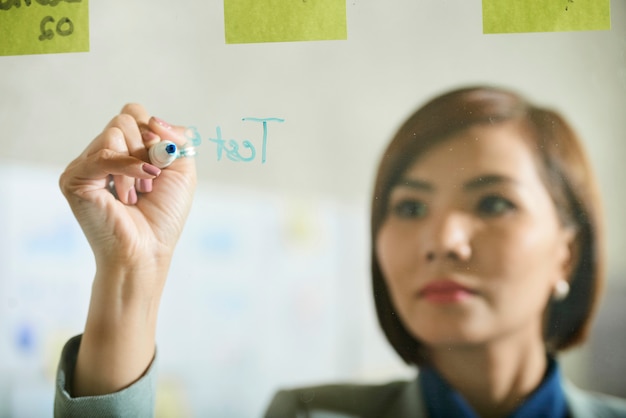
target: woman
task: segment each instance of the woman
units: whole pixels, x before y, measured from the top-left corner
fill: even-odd
[[[556,113],[534,107],[513,93],[501,89],[478,87],[456,90],[431,100],[404,123],[383,155],[376,180],[372,210],[372,273],[374,294],[379,320],[392,346],[406,362],[420,367],[417,380],[376,386],[356,385],[319,386],[278,392],[266,412],[267,417],[323,416],[406,417],[593,417],[626,416],[626,401],[585,393],[561,379],[556,353],[584,340],[602,286],[600,225],[597,193],[586,158],[573,132]],[[60,184],[96,255],[97,271],[85,334],[70,341],[64,351],[59,371],[55,412],[60,416],[82,407],[131,416],[152,412],[154,333],[159,300],[172,252],[190,204],[194,182],[193,161],[180,161],[160,172],[146,163],[146,149],[163,137],[183,143],[183,132],[147,115],[139,106],[128,106],[62,175]],[[111,174],[119,201],[106,188]],[[151,180],[159,175],[158,183],[152,191]]]

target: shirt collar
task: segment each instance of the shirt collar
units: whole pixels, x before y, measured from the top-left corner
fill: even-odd
[[[561,382],[561,373],[557,362],[549,357],[547,370],[542,382],[516,410],[509,414],[507,418],[537,417],[564,418],[568,416],[566,399]],[[431,367],[422,367],[417,378],[424,397],[429,418],[457,417],[462,418],[479,418],[461,394],[456,391]]]

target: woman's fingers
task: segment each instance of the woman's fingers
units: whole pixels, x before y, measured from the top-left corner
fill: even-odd
[[[149,119],[148,128],[154,133],[162,139],[171,141],[179,145],[186,144],[187,140],[184,134],[185,128],[181,126],[176,126],[172,125],[160,118],[154,116]]]
[[[109,149],[121,155],[127,155],[143,161],[149,161],[147,148],[151,142],[158,142],[159,138],[151,132],[147,125],[149,117],[143,106],[136,104],[128,104],[122,108],[122,112],[111,120],[101,135],[92,142],[85,152],[88,157],[105,149]],[[112,177],[115,194],[119,200],[126,204],[135,204],[138,199],[138,193],[149,193],[152,189],[152,183],[151,178],[145,178],[146,173],[142,171],[143,177],[137,176],[133,177],[118,173],[109,173]]]
[[[111,154],[103,154],[100,156],[113,157],[108,161],[113,163],[125,161],[121,158],[114,158],[116,157],[131,156],[138,160],[145,160],[145,148],[143,145],[140,132],[136,122],[131,115],[117,115],[109,124],[102,134],[101,144],[102,148],[113,151]],[[116,194],[119,200],[126,204],[134,205],[137,201],[137,191],[135,188],[135,180],[136,176],[130,176],[118,173],[110,172],[113,176],[113,183]],[[103,161],[99,160],[94,162],[97,165]],[[123,171],[117,166],[117,171]]]
[[[144,145],[147,149],[161,141],[161,138],[153,132],[152,132],[148,126],[149,125],[144,125],[144,126],[139,129],[141,129],[141,133]]]
[[[147,155],[150,147],[161,141],[160,137],[150,130],[148,124],[150,117],[148,113],[143,106],[135,103],[129,103],[122,108],[121,115],[126,115],[132,117],[136,124],[141,138],[142,146],[141,146],[133,140],[133,145],[136,151],[129,149],[130,154],[147,161],[149,160]],[[148,193],[152,191],[152,179],[135,178],[134,191],[141,193]],[[130,196],[128,202],[136,202],[136,198],[133,194],[133,188],[129,189]],[[128,133],[135,135],[134,129],[130,129]],[[119,123],[124,124],[128,121],[120,119]]]
[[[66,195],[76,193],[81,195],[90,192],[100,190],[107,187],[110,176],[143,179],[153,179],[161,173],[159,169],[132,156],[109,149],[102,149],[102,150],[87,157],[77,159],[69,165],[61,177],[60,181],[62,189]]]
[[[152,192],[155,184],[152,180],[160,174],[160,169],[149,163],[145,162],[149,161],[148,148],[162,140],[170,140],[181,146],[187,142],[184,127],[173,126],[159,118],[149,116],[142,105],[128,104],[122,108],[122,112],[111,120],[104,130],[67,169],[66,173],[73,173],[74,178],[70,179],[69,174],[64,174],[61,182],[64,193],[70,190],[83,192],[97,190],[111,192],[124,204],[135,205],[139,198],[139,194]],[[172,173],[179,172],[170,181],[181,175],[191,181],[189,185],[195,184],[195,167],[193,158],[184,158],[174,161]]]
[[[179,148],[185,146],[192,146],[189,143],[189,139],[185,134],[188,128],[181,126],[175,126],[170,124],[159,118],[153,116],[149,119],[148,128],[157,136],[163,140],[168,140],[174,142]],[[195,178],[195,158],[180,158],[173,162],[171,167],[187,176],[193,177]]]
[[[129,114],[121,113],[111,120],[105,129],[118,129],[121,133],[121,139],[125,141],[125,146],[129,154],[133,156],[147,161],[147,150],[144,144],[139,123],[133,116]]]
[[[160,174],[160,170],[139,158],[130,155],[120,129],[110,128],[105,130],[97,140],[102,145],[99,150],[84,154],[71,163],[61,177],[60,182],[61,188],[66,196],[77,195],[81,196],[96,191],[108,188],[109,180],[112,176],[116,194],[121,202],[128,204],[135,204],[137,200],[137,189],[135,189],[135,179],[151,180]],[[146,191],[148,186],[144,185]]]
[[[120,114],[130,115],[136,121],[145,149],[149,149],[149,147],[161,141],[161,139],[158,135],[151,131],[149,125],[150,116],[143,106],[133,103],[129,103],[124,106]]]
[[[152,191],[152,179],[136,179],[135,182],[135,187],[138,193],[148,193]]]
[[[121,110],[120,114],[126,114],[132,116],[140,127],[143,125],[147,125],[149,120],[150,116],[143,106],[139,104],[135,103],[128,103]]]

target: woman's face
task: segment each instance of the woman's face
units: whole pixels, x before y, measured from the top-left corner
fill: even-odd
[[[510,336],[521,336],[542,339],[543,314],[556,282],[565,279],[573,234],[560,225],[553,202],[539,176],[533,155],[523,139],[524,134],[518,124],[509,122],[488,126],[476,126],[453,136],[424,153],[406,172],[399,183],[391,190],[387,216],[377,236],[376,247],[377,256],[394,305],[404,325],[410,333],[429,348],[484,344]]]

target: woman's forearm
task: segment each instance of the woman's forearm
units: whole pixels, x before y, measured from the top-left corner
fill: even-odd
[[[74,397],[106,394],[118,391],[132,384],[142,376],[153,360],[155,349],[155,335],[159,305],[167,268],[160,271],[135,269],[131,272],[121,268],[114,272],[97,273],[93,284],[91,300],[86,324],[80,347],[71,390]],[[146,280],[146,276],[152,276],[151,280]]]

